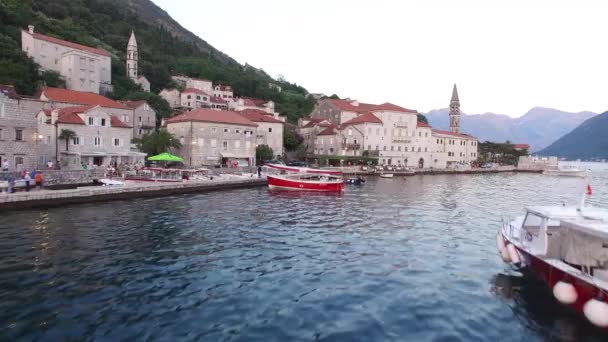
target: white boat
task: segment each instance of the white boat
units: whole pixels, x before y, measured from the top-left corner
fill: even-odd
[[[393,178],[394,176],[394,174],[392,173],[381,173],[380,176],[382,178]]]
[[[103,178],[105,179],[101,179],[98,181],[104,185],[102,186],[117,186],[124,185],[125,183],[121,181],[111,179]]]
[[[547,169],[543,171],[544,176],[545,175],[555,176],[574,177],[586,177],[588,174],[588,170],[586,170],[574,167],[560,167],[556,169]]]
[[[555,298],[564,305],[568,305],[595,325],[608,331],[608,258],[608,209],[584,207],[584,196],[579,206],[534,206],[526,208],[526,214],[509,223],[504,224],[497,236],[497,248],[502,259],[518,268],[529,268],[550,286]],[[588,195],[592,190],[588,186]]]

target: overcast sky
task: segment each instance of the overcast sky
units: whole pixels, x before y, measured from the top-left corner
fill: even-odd
[[[599,112],[608,111],[608,1],[513,0],[501,1],[470,0],[421,0],[417,1],[361,0],[214,0],[153,0],[183,26],[238,61],[262,68],[272,76],[284,75],[288,81],[298,83],[311,92],[333,93],[365,102],[391,102],[421,111],[448,107],[453,84],[457,83],[463,112],[470,113],[494,112],[518,117],[536,105],[571,111],[589,110]]]

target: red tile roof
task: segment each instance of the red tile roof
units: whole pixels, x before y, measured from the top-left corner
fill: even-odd
[[[254,109],[245,109],[245,110],[237,112],[235,112],[253,122],[277,123],[283,124],[283,122],[274,118],[273,116],[268,114],[268,113],[258,110]]]
[[[343,123],[342,126],[354,125],[358,124],[367,123],[371,123],[382,124],[382,122],[379,118],[372,114],[373,113],[367,112],[369,113],[362,114],[354,118]]]
[[[52,88],[44,88],[41,92],[41,96],[44,95],[50,101],[54,102],[71,103],[85,105],[97,105],[108,108],[125,109],[130,109],[130,108],[120,103],[95,93],[89,92],[83,92],[58,88]]]
[[[244,103],[245,106],[251,106],[262,107],[269,102],[268,100],[258,99],[254,98],[243,97],[239,98],[242,99]]]
[[[431,128],[432,126],[428,124],[421,121],[417,121],[417,127],[422,127]]]
[[[198,109],[178,115],[167,120],[166,124],[195,121],[204,122],[220,123],[238,125],[258,127],[257,125],[244,117],[234,112],[230,111],[207,109]]]
[[[514,148],[519,149],[529,149],[530,147],[530,145],[528,144],[513,144]]]
[[[58,114],[57,121],[59,123],[72,124],[85,125],[85,123],[78,114],[86,112],[91,109],[98,106],[92,105],[88,106],[66,107],[58,110]]]
[[[186,94],[192,93],[202,95],[209,96],[211,95],[207,94],[205,91],[199,89],[193,88],[187,88],[181,93]]]
[[[317,125],[321,122],[325,120],[324,119],[314,118],[309,118],[309,122],[302,127],[303,128],[311,128]]]
[[[318,136],[323,136],[334,135],[338,134],[335,131],[335,129],[338,127],[334,125],[331,125],[319,133]]]
[[[122,121],[117,117],[113,115],[111,117],[111,127],[126,128],[132,128],[132,127]]]
[[[410,113],[417,113],[417,111],[401,107],[387,102],[379,105],[363,103],[358,103],[358,105],[351,104],[355,101],[344,100],[326,99],[329,103],[341,110],[346,111],[360,112],[364,112],[384,110],[401,112]]]
[[[450,131],[440,130],[433,129],[432,132],[435,133],[440,134],[453,136],[461,138],[470,139],[475,139],[476,141],[476,138],[470,135],[461,133],[454,133]]]
[[[133,101],[131,100],[125,100],[121,101],[117,101],[132,109],[135,109],[142,105],[143,105],[147,102],[144,100]]]
[[[110,57],[111,55],[109,52],[103,49],[95,48],[75,43],[56,38],[48,36],[38,33],[33,33],[32,35],[35,39],[42,40],[52,43],[65,46],[70,48],[75,49],[81,50],[100,55]],[[21,31],[29,34],[31,34],[27,31]]]
[[[4,85],[0,84],[0,92],[10,98],[14,99],[18,99],[19,97],[13,85]]]

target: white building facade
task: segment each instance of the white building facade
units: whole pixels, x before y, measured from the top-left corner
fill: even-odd
[[[34,31],[34,26],[30,25],[27,31],[23,30],[21,34],[22,46],[22,50],[37,63],[41,66],[42,70],[50,70],[58,72],[65,80],[67,88],[72,90],[83,91],[98,93],[111,89],[111,56],[109,52],[105,50],[86,46],[66,41],[56,38],[40,34]]]

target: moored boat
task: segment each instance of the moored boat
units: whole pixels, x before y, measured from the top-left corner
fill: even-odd
[[[584,207],[584,198],[579,206],[534,206],[526,208],[526,215],[504,224],[497,236],[497,247],[502,260],[519,268],[527,267],[547,283],[556,299],[563,304],[571,307],[595,325],[608,331],[608,209]]]
[[[588,171],[586,170],[574,167],[565,167],[563,168],[551,169],[547,169],[543,171],[544,176],[545,175],[553,176],[574,177],[584,177],[588,176]]]
[[[269,175],[267,176],[269,188],[273,190],[290,190],[313,191],[339,192],[344,190],[344,181],[340,176],[325,174],[315,174],[297,173],[299,174],[277,175]]]
[[[342,175],[342,170],[336,169],[316,169],[304,167],[300,167],[290,166],[275,164],[266,164],[268,167],[286,172],[297,173],[321,174],[328,175]]]
[[[380,176],[382,178],[393,178],[394,176],[394,174],[392,173],[381,173]]]
[[[345,184],[358,185],[362,185],[365,183],[365,179],[364,179],[359,176],[355,177],[350,177],[344,180]]]
[[[131,182],[182,182],[186,180],[200,180],[208,178],[208,169],[189,170],[156,168],[143,168],[126,175],[124,179]]]

